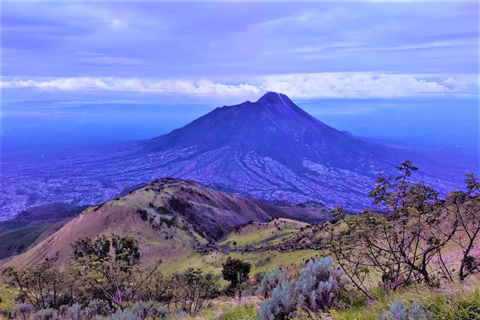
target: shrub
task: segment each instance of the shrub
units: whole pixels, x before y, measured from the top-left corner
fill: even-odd
[[[87,306],[85,309],[85,311],[90,318],[92,318],[96,316],[107,316],[111,314],[113,310],[112,309],[106,301],[98,299],[94,299],[89,301]]]
[[[287,281],[287,275],[285,271],[281,269],[274,269],[266,272],[262,280],[259,288],[257,289],[256,294],[265,298],[271,297],[273,290],[280,284]]]
[[[33,313],[35,309],[31,305],[23,303],[19,305],[12,311],[12,318],[16,320],[26,320],[30,319],[31,314]]]
[[[113,236],[111,240],[101,236],[93,241],[87,238],[78,240],[73,246],[74,250],[75,261],[71,266],[71,271],[78,276],[75,277],[76,283],[75,287],[79,289],[76,295],[77,299],[84,301],[93,298],[101,298],[120,308],[124,308],[127,301],[131,301],[136,294],[140,291],[140,287],[144,285],[152,276],[155,272],[158,265],[158,261],[153,268],[149,270],[136,266],[140,258],[140,253],[137,240],[130,236]]]
[[[271,298],[266,300],[260,304],[260,308],[257,314],[259,320],[285,320],[291,318],[298,309],[299,302],[298,289],[297,291],[296,281],[292,280],[294,281],[288,282],[283,282],[273,290]]]
[[[330,308],[338,297],[348,282],[347,278],[343,274],[341,270],[332,268],[333,260],[330,256],[322,259],[313,260],[309,261],[306,267],[301,271],[297,285],[299,291],[305,304],[305,307],[311,310],[316,310]]]
[[[273,290],[271,298],[264,301],[260,306],[258,314],[259,320],[281,320],[290,318],[296,312],[299,307],[307,311],[318,311],[330,308],[343,290],[348,281],[343,275],[341,270],[332,269],[333,259],[329,257],[325,258],[309,261],[304,269],[302,269],[298,280],[289,282],[285,281]]]
[[[52,267],[51,260],[44,263],[33,268],[28,268],[24,270],[19,270],[9,267],[3,270],[3,275],[6,276],[7,283],[13,287],[18,289],[18,295],[17,299],[20,301],[28,301],[34,308],[38,310],[50,308],[59,308],[60,297],[67,288],[67,282],[66,275],[57,269]]]
[[[53,320],[56,315],[55,310],[53,309],[42,309],[33,314],[33,319],[36,320]]]
[[[72,306],[68,306],[64,305],[60,307],[59,312],[58,310],[59,315],[63,317],[63,319],[74,320],[89,320],[90,318],[82,308],[79,304],[73,304]]]
[[[402,304],[400,300],[397,299],[391,304],[389,312],[384,313],[380,319],[381,320],[427,320],[431,318],[429,314],[423,310],[423,308],[416,302],[412,303],[407,307]]]
[[[123,310],[119,310],[110,316],[109,320],[142,320],[138,315],[134,314],[131,310],[127,309]]]
[[[175,283],[174,302],[180,305],[182,309],[192,316],[194,316],[208,305],[209,301],[216,296],[218,292],[212,274],[204,274],[201,270],[189,268],[183,273],[173,275]]]
[[[151,316],[151,310],[152,310],[154,306],[154,302],[152,301],[140,301],[136,303],[132,307],[131,311],[136,315],[142,319],[142,320],[150,316]]]
[[[168,307],[164,305],[156,304],[155,303],[154,309],[152,313],[154,318],[156,318],[165,319],[169,317],[170,313]]]
[[[168,307],[158,304],[153,301],[140,301],[135,303],[131,310],[134,314],[138,316],[142,319],[151,318],[159,318],[163,319],[169,315]]]

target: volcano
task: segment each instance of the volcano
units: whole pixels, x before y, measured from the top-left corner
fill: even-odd
[[[146,143],[146,149],[155,152],[176,148],[184,148],[195,147],[199,154],[223,148],[227,148],[229,152],[241,157],[252,152],[260,158],[271,159],[300,170],[305,169],[304,159],[325,165],[345,169],[361,169],[367,159],[379,154],[362,141],[328,126],[315,118],[297,106],[285,95],[272,92],[268,92],[256,102],[248,101],[238,105],[218,108],[180,129],[175,130],[169,134],[154,139]]]
[[[391,150],[355,137],[326,125],[300,108],[285,95],[269,91],[256,102],[249,101],[236,105],[219,107],[183,127],[156,138],[94,153],[82,157],[37,163],[33,166],[21,163],[5,166],[0,187],[1,208],[0,219],[8,219],[23,210],[52,203],[66,203],[73,206],[80,206],[102,203],[123,193],[161,178],[170,177],[193,181],[217,190],[272,202],[302,203],[314,200],[330,207],[341,205],[346,209],[355,210],[363,208],[371,203],[368,193],[374,186],[375,177],[381,172],[391,173],[399,162],[389,157]]]
[[[159,162],[158,173],[164,172],[170,176],[192,180],[224,190],[270,201],[285,200],[295,202],[317,200],[329,205],[341,204],[350,208],[359,208],[369,203],[366,193],[372,186],[373,178],[380,172],[392,167],[385,158],[385,150],[326,125],[303,110],[284,94],[269,92],[255,102],[247,101],[238,105],[220,107],[185,126],[166,135],[144,142],[138,152],[147,154],[146,158],[156,158],[160,156],[171,160]]]

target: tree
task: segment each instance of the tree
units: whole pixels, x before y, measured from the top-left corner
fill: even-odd
[[[136,297],[141,300],[146,301],[152,300],[164,304],[169,305],[174,298],[175,288],[178,284],[175,279],[171,276],[164,276],[160,270],[156,269],[152,274],[150,278],[140,287]],[[145,269],[145,273],[149,273],[152,271],[151,268]]]
[[[94,240],[86,238],[80,239],[73,245],[75,262],[72,266],[73,274],[77,276],[77,292],[82,300],[95,298],[108,300],[114,306],[122,308],[126,302],[131,301],[140,290],[148,281],[156,271],[159,263],[157,262],[154,267],[146,272],[146,270],[137,266],[140,256],[137,240],[130,236],[119,237],[114,235],[111,240],[102,235]]]
[[[36,309],[58,308],[61,302],[62,302],[61,297],[67,295],[68,290],[67,279],[65,274],[52,267],[51,261],[48,261],[34,268],[29,268],[25,270],[17,270],[11,267],[5,269],[3,273],[6,276],[8,283],[15,287],[19,290],[18,300],[24,303],[28,303]]]
[[[192,316],[194,316],[205,307],[208,302],[217,295],[217,289],[212,274],[204,274],[201,270],[189,268],[183,273],[178,273],[174,275],[175,285],[176,290],[174,294],[175,304],[179,305],[183,310]]]
[[[331,228],[332,246],[335,255],[345,273],[356,287],[372,299],[372,295],[368,293],[368,285],[365,281],[370,278],[367,274],[372,273],[381,278],[384,286],[385,293],[398,288],[414,281],[422,281],[429,285],[435,284],[435,278],[429,265],[434,261],[442,261],[441,250],[450,242],[457,231],[458,223],[456,216],[452,216],[445,208],[444,202],[438,199],[438,192],[428,187],[422,182],[416,183],[409,181],[412,172],[418,170],[407,160],[397,168],[401,173],[396,177],[386,177],[380,175],[374,190],[370,194],[374,199],[373,203],[384,213],[380,214],[372,210],[368,210],[353,216],[349,215],[339,207],[333,214],[339,218],[346,228]]]
[[[466,174],[466,191],[458,191],[452,192],[447,195],[448,205],[445,207],[457,217],[460,228],[459,235],[452,240],[462,248],[462,257],[459,272],[459,276],[462,281],[476,270],[480,270],[480,259],[471,254],[477,245],[480,232],[480,181],[472,174]]]
[[[233,293],[238,292],[239,299],[241,299],[242,293],[242,284],[246,282],[251,269],[251,264],[238,259],[233,259],[229,257],[222,265],[223,266],[222,273],[223,279],[230,282],[229,288],[226,290]]]

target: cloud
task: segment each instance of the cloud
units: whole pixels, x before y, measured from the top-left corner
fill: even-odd
[[[381,74],[359,73],[350,74],[346,73],[318,73],[316,74],[306,74],[276,75],[268,77],[262,86],[268,90],[282,92],[293,97],[306,98],[403,98],[431,96],[459,95],[469,95],[478,93],[468,86],[474,87],[477,82],[476,76],[463,76],[465,75],[444,77],[435,76],[403,74]]]
[[[120,30],[126,28],[127,26],[127,22],[119,19],[114,19],[110,22],[109,26],[113,29],[116,30]]]
[[[52,91],[83,92],[129,92],[147,94],[187,95],[202,98],[214,98],[223,97],[248,99],[258,97],[262,92],[271,91],[282,92],[294,98],[316,99],[321,98],[407,98],[441,96],[476,96],[478,92],[478,78],[474,75],[443,75],[382,74],[374,73],[309,73],[305,74],[290,74],[263,76],[253,79],[251,83],[235,84],[220,83],[207,80],[195,82],[190,81],[103,77],[88,77],[45,79],[16,79],[1,82],[0,87],[4,89],[16,89],[23,88]]]
[[[78,78],[61,78],[49,80],[19,80],[5,81],[0,83],[0,88],[8,89],[21,88],[30,88],[54,91],[100,91],[131,92],[161,94],[175,94],[205,97],[225,96],[234,97],[254,96],[260,93],[261,89],[255,86],[247,84],[239,84],[235,85],[216,83],[207,80],[201,81],[195,83],[187,81],[160,81],[148,79],[126,78],[103,78],[82,77]]]

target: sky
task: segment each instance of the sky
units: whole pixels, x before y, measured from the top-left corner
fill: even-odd
[[[440,150],[438,154],[460,156],[465,151],[474,162],[479,160],[479,5],[477,1],[344,1],[281,2],[261,1],[206,1],[184,2],[140,1],[77,1],[1,0],[1,58],[0,159],[25,159],[64,156],[100,147],[155,137],[180,127],[219,106],[237,104],[246,100],[255,101],[268,90],[287,94],[293,101],[326,124],[364,138],[419,145]]]
[[[362,2],[194,2],[189,3],[142,1],[81,1],[2,1],[1,25],[2,47],[1,83],[3,104],[28,100],[107,101],[155,101],[161,103],[237,103],[248,99],[255,100],[266,91],[282,92],[297,100],[332,99],[478,99],[478,56],[479,52],[478,1],[423,2],[419,3],[382,1]]]

